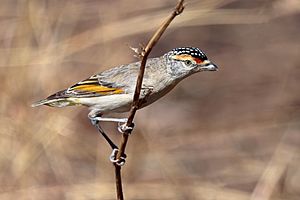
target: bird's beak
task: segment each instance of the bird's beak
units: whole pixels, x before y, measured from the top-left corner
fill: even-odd
[[[209,60],[205,60],[205,61],[201,63],[201,65],[200,70],[203,71],[218,71],[218,69],[217,65],[216,65],[210,61]]]

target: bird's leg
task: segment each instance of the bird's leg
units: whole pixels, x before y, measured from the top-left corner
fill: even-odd
[[[116,149],[118,149],[117,145],[115,145],[113,141],[108,137],[106,133],[105,133],[100,125],[99,121],[98,123],[95,124],[95,126],[101,134],[111,147],[113,150]]]
[[[117,160],[117,156],[119,149],[107,135],[104,131],[100,125],[98,118],[101,118],[101,113],[90,112],[88,116],[91,121],[91,122],[97,129],[108,143],[111,147],[112,148],[112,152],[109,158],[111,162],[112,162],[120,166],[124,165],[125,164],[126,154],[122,155],[119,160],[118,158]]]
[[[121,133],[123,133],[128,130],[132,130],[133,129],[133,125],[132,127],[126,126],[127,120],[129,119],[125,118],[106,118],[102,117],[102,114],[97,112],[98,111],[91,111],[88,116],[91,121],[92,124],[96,126],[97,123],[101,121],[110,122],[118,122],[118,131]]]
[[[92,110],[88,115],[88,116],[94,126],[96,122],[97,123],[101,121],[112,122],[125,123],[127,122],[127,118],[108,118],[102,117],[102,113],[101,113],[96,110]]]
[[[91,120],[101,121],[112,122],[125,123],[127,122],[127,118],[106,118],[99,116],[95,117]]]

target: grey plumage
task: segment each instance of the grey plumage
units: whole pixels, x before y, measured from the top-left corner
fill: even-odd
[[[89,107],[94,112],[104,113],[115,112],[124,112],[129,111],[132,101],[140,66],[140,62],[132,63],[131,64],[123,65],[104,71],[89,78],[79,82],[65,90],[60,91],[43,100],[36,102],[31,106],[49,105],[47,106],[61,107],[73,105],[84,105]],[[141,107],[147,106],[166,94],[181,80],[194,73],[201,71],[216,71],[217,67],[207,59],[206,55],[199,48],[186,47],[184,48],[176,48],[162,56],[157,58],[149,58],[147,61],[140,98],[143,99]]]

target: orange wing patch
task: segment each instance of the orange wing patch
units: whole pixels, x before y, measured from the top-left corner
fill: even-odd
[[[202,63],[203,61],[201,59],[193,57],[193,56],[186,54],[183,54],[179,55],[174,55],[173,58],[177,60],[184,60],[182,61],[187,60],[192,60],[196,62],[198,64]]]
[[[88,85],[90,84],[83,84],[85,85],[80,85],[73,87],[72,86],[72,90],[77,90],[89,92],[103,94],[119,94],[124,93],[124,90],[123,90],[119,88],[111,88],[99,85],[93,85],[95,84]]]

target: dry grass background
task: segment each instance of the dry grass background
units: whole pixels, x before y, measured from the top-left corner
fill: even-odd
[[[153,105],[138,112],[136,120],[136,128],[130,139],[127,153],[129,157],[123,170],[125,195],[129,199],[201,199],[205,200],[282,199],[296,200],[300,198],[300,159],[299,155],[300,107],[300,45],[299,41],[300,1],[294,0],[190,0],[184,13],[175,20],[151,55],[157,56],[175,47],[184,46],[196,46],[202,48],[220,68],[219,73],[199,73],[184,81],[167,96]],[[110,150],[87,119],[87,109],[82,107],[55,109],[47,107],[31,108],[31,103],[102,70],[121,64],[136,61],[127,45],[135,46],[146,41],[176,3],[174,0],[121,1],[79,0],[2,0],[0,8],[0,94],[0,199],[115,199],[113,166],[107,161]],[[118,139],[114,124],[104,124],[105,128],[114,139]]]

